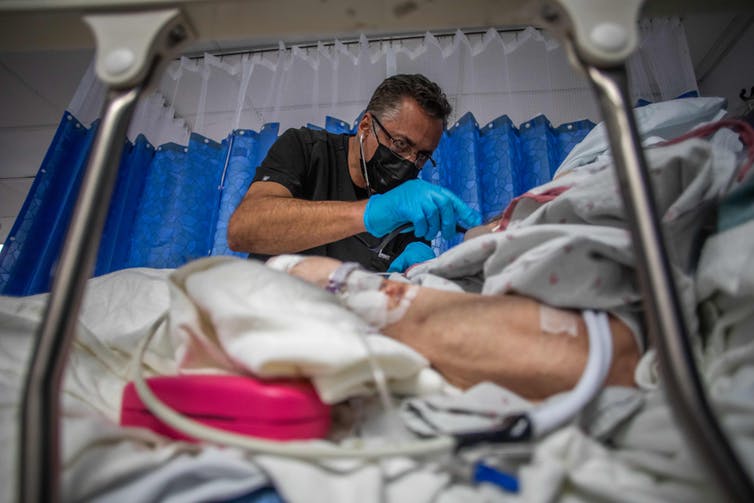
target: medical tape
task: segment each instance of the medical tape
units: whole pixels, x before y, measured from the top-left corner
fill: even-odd
[[[359,315],[372,326],[376,328],[382,328],[402,319],[419,290],[418,286],[399,282],[391,282],[378,275],[361,270],[355,270],[348,275],[345,287],[340,295],[347,307]]]
[[[285,272],[289,272],[293,267],[303,260],[308,257],[304,255],[286,254],[282,254],[270,258],[264,263],[269,267],[273,269]]]
[[[539,311],[540,317],[540,327],[543,332],[548,333],[565,333],[575,337],[578,335],[578,322],[579,316],[568,311],[551,307],[541,303]]]

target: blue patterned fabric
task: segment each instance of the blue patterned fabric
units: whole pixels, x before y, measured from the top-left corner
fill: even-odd
[[[326,116],[325,123],[325,129],[331,133],[340,134],[355,134],[358,125],[363,115],[363,111],[354,123],[350,125],[346,122],[336,118],[330,116]]]
[[[585,137],[595,124],[587,120],[570,123],[554,128],[544,116],[538,116],[516,128],[507,116],[501,116],[480,128],[472,114],[467,113],[445,131],[435,152],[436,167],[427,164],[420,175],[424,180],[447,187],[482,214],[484,220],[488,221],[500,214],[512,199],[532,188],[550,180],[554,172],[573,147]],[[433,248],[438,255],[463,240],[460,234],[451,239],[436,238],[433,242]]]
[[[518,170],[522,163],[518,132],[510,119],[506,116],[502,116],[484,126],[480,131],[480,150],[479,165],[483,167],[479,172],[479,187],[482,205],[481,209],[484,222],[488,221],[501,213],[513,197],[519,193],[522,188],[520,183]]]
[[[154,154],[154,148],[143,135],[139,135],[134,144],[127,143],[123,153],[116,183],[114,188],[107,219],[104,227],[95,270],[95,276],[125,268],[127,263],[133,231],[133,225],[136,218],[141,194],[144,187],[150,162]]]
[[[473,209],[483,214],[481,197],[479,192],[477,155],[479,150],[479,141],[480,135],[478,125],[472,114],[467,113],[455,124],[444,132],[433,157],[438,164],[434,171],[438,172],[432,176],[440,185],[449,189],[457,195]],[[459,243],[463,239],[460,234],[448,240],[438,238],[432,243],[437,254]]]
[[[267,124],[260,131],[238,130],[219,143],[195,134],[191,136],[188,146],[166,144],[155,148],[142,136],[124,148],[116,185],[104,229],[94,273],[98,275],[129,267],[176,268],[193,259],[209,255],[247,255],[229,250],[226,237],[228,220],[248,188],[258,166],[279,134],[279,124]],[[567,154],[595,125],[589,121],[580,121],[553,128],[544,116],[538,116],[516,128],[507,116],[501,116],[481,128],[471,114],[466,114],[444,132],[434,156],[438,166],[428,163],[419,175],[422,179],[449,188],[488,220],[502,212],[512,198],[535,186],[550,180],[554,171]],[[0,256],[0,293],[8,295],[28,295],[49,290],[51,269],[57,259],[97,125],[88,129],[66,112]],[[352,123],[326,116],[324,127],[310,126],[336,133],[355,134],[361,115]],[[433,242],[434,251],[439,254],[462,240],[461,234],[450,240],[438,238]]]
[[[134,225],[133,242],[127,266],[138,267],[175,268],[189,261],[209,254],[214,221],[218,211],[219,189],[224,161],[227,154],[227,142],[219,143],[192,133],[188,147],[171,144],[160,146],[152,161]]]
[[[213,237],[212,255],[232,255],[244,257],[249,254],[231,251],[227,242],[227,226],[231,215],[244,196],[255,174],[257,167],[261,162],[272,144],[278,137],[279,124],[265,124],[259,133],[249,130],[237,130],[230,137],[230,153],[222,182],[222,191],[216,227]]]
[[[96,132],[96,124],[88,129],[67,112],[63,117],[30,190],[0,254],[0,293],[7,295],[30,295],[49,290],[52,270],[59,254],[82,179],[87,156]]]
[[[582,141],[595,125],[594,123],[588,120],[583,120],[564,124],[555,129],[555,134],[558,144],[558,151],[559,153],[556,164],[556,169],[562,163],[573,148]]]
[[[518,193],[524,192],[530,188],[541,184],[550,180],[558,164],[558,146],[550,124],[545,117],[540,115],[529,121],[522,124],[519,129],[520,145],[522,156],[522,163],[518,166],[525,169],[519,169],[518,173],[519,187]]]

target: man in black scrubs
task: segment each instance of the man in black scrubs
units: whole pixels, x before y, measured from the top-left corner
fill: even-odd
[[[439,86],[420,75],[396,75],[385,80],[376,89],[358,126],[356,135],[336,134],[304,128],[287,130],[272,146],[256,173],[248,192],[231,217],[228,229],[228,241],[232,250],[249,252],[251,257],[263,259],[272,255],[292,253],[327,256],[341,260],[357,262],[374,271],[403,271],[411,265],[435,257],[428,242],[440,232],[446,237],[453,236],[457,226],[468,228],[481,223],[481,218],[449,190],[417,179],[419,172],[426,162],[434,162],[432,155],[441,138],[451,107]],[[405,224],[411,224],[414,228],[398,235],[379,256],[375,250],[386,235]]]

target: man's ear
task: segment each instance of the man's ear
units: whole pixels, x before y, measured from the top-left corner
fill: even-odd
[[[360,137],[363,142],[364,137],[365,138],[369,136],[370,130],[369,123],[368,114],[365,113],[362,117],[361,121],[360,121],[357,129]]]

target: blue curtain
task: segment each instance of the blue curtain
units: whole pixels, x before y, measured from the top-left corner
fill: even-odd
[[[88,129],[69,114],[65,114],[61,122],[12,229],[0,254],[0,292],[7,295],[28,295],[48,290],[50,275],[58,255],[82,179],[88,153],[96,132],[97,124]]]
[[[94,273],[98,275],[130,267],[176,268],[195,258],[211,255],[246,255],[230,251],[226,242],[227,222],[249,186],[256,169],[279,134],[278,124],[267,124],[260,131],[236,130],[220,143],[194,133],[187,145],[165,144],[155,148],[142,136],[126,144],[103,234]],[[423,179],[449,188],[487,219],[500,213],[512,198],[548,180],[573,146],[580,141],[595,124],[588,121],[573,122],[554,129],[543,115],[515,127],[507,116],[502,116],[481,128],[469,113],[444,132],[435,156],[437,167],[427,165],[420,175]],[[51,274],[63,241],[97,125],[87,128],[66,112],[0,256],[0,293],[7,295],[27,295],[49,291]],[[328,116],[324,126],[307,125],[335,133],[355,133],[356,125]],[[438,239],[432,244],[438,254],[461,241],[460,235],[450,240]]]
[[[426,165],[421,174],[423,179],[448,188],[458,195],[473,208],[481,213],[485,221],[499,215],[513,198],[536,186],[549,181],[559,165],[573,147],[584,138],[595,124],[587,120],[568,123],[554,128],[542,114],[516,127],[507,116],[502,116],[480,128],[472,114],[468,113],[444,132],[435,156],[437,166]],[[438,238],[432,243],[436,253],[440,253],[462,241],[462,234],[448,240]]]

